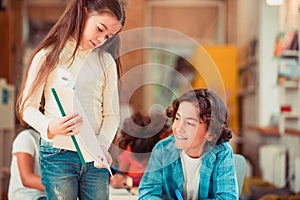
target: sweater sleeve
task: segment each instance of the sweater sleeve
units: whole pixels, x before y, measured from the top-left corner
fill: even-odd
[[[45,80],[37,89],[33,91],[29,98],[24,102],[24,106],[23,117],[24,121],[40,133],[42,138],[46,138],[49,140],[47,136],[47,131],[49,123],[51,119],[42,114],[39,110],[41,99],[42,97],[45,84]],[[23,101],[26,100],[24,99],[28,94],[30,89],[34,81],[37,77],[38,76],[38,72],[40,69],[45,59],[45,51],[39,51],[35,56],[31,64],[28,75],[24,90]]]
[[[98,138],[99,143],[105,147],[108,150],[116,134],[120,119],[119,114],[119,105],[118,84],[118,80],[116,64],[111,55],[104,57],[109,60],[106,64],[108,66],[105,70],[105,81],[103,89],[103,114],[102,112],[103,119],[102,124]]]

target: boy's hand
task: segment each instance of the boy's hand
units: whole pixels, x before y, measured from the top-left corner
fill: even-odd
[[[110,177],[110,183],[111,187],[115,188],[120,189],[120,188],[131,189],[131,186],[127,184],[128,180],[127,182],[127,176],[125,175],[120,174],[116,174],[112,177]]]

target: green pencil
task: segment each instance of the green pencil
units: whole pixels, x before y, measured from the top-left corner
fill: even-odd
[[[55,88],[51,88],[51,90],[53,94],[57,104],[61,113],[63,117],[66,116],[65,112],[60,101],[56,92]],[[76,139],[75,136],[71,136],[73,143],[78,153],[80,159],[83,165],[84,163],[85,165],[85,161],[81,151],[78,144]]]

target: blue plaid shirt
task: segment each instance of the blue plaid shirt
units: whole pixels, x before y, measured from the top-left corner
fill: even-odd
[[[146,200],[177,199],[175,191],[177,189],[182,192],[184,188],[184,178],[180,155],[181,151],[175,147],[174,140],[174,136],[170,136],[156,144],[156,145],[153,149],[151,156],[146,169],[139,186],[139,200]],[[238,186],[235,171],[233,154],[231,146],[226,142],[219,145],[216,145],[202,156],[202,164],[200,170],[200,178],[198,198],[200,200],[216,199],[229,200],[238,200]]]

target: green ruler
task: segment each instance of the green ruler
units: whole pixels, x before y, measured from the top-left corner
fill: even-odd
[[[63,117],[66,116],[65,112],[60,101],[56,92],[55,88],[51,88],[51,90],[53,94],[57,104],[61,113]],[[76,149],[80,159],[83,165],[84,163],[85,165],[85,161],[81,151],[78,144],[76,139],[75,136],[71,136],[73,143]]]

